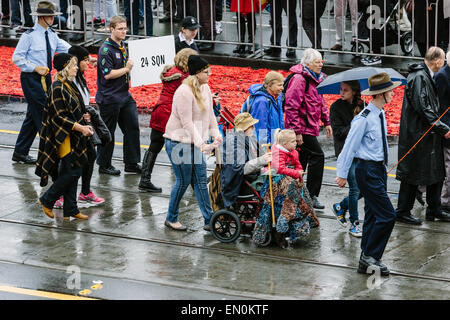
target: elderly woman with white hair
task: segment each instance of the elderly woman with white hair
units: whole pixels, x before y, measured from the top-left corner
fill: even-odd
[[[324,206],[319,203],[318,198],[320,191],[323,177],[324,163],[324,154],[317,138],[319,134],[320,122],[321,120],[325,126],[327,138],[331,138],[332,134],[332,129],[330,124],[329,115],[323,96],[318,93],[316,88],[326,77],[322,71],[323,63],[322,56],[319,51],[310,48],[305,50],[300,64],[293,66],[290,70],[293,74],[287,86],[285,98],[285,129],[294,129],[297,139],[297,144],[301,146],[299,154],[299,159],[303,168],[308,167],[308,171],[307,187],[312,198],[314,208],[319,209],[324,209]]]

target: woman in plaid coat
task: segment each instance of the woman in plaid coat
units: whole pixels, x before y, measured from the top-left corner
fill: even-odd
[[[48,92],[47,104],[44,110],[42,128],[40,134],[40,141],[35,173],[41,178],[41,187],[46,186],[48,182],[48,176],[51,176],[54,183],[40,198],[38,202],[42,207],[45,214],[51,218],[55,218],[52,209],[54,204],[62,195],[64,198],[64,220],[73,217],[79,219],[89,219],[86,215],[79,212],[77,205],[77,184],[82,172],[82,166],[88,162],[88,157],[95,156],[94,145],[89,137],[93,135],[93,129],[86,122],[85,117],[88,118],[82,96],[73,82],[78,70],[77,59],[72,55],[65,53],[55,55],[53,62],[54,67],[57,71],[52,85]]]

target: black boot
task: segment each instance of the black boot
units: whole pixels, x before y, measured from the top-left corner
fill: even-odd
[[[157,155],[149,150],[148,148],[145,154],[142,165],[142,170],[141,179],[139,185],[139,189],[144,190],[149,192],[153,192],[158,193],[162,192],[162,189],[157,187],[152,184],[151,180],[151,176],[156,159]]]

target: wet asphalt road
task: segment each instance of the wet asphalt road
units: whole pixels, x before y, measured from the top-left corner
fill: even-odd
[[[11,162],[12,148],[23,118],[24,104],[13,103],[0,105],[0,193],[2,197],[0,204],[0,285],[19,288],[53,292],[80,297],[110,299],[361,299],[448,299],[450,295],[450,279],[447,274],[450,260],[450,224],[438,222],[425,222],[420,228],[397,223],[382,260],[391,268],[392,276],[371,282],[369,277],[356,273],[360,240],[351,236],[337,224],[329,208],[345,196],[349,189],[339,189],[333,186],[335,161],[331,144],[324,141],[327,158],[324,182],[320,198],[327,208],[317,212],[322,226],[313,230],[308,241],[301,241],[288,251],[276,247],[256,248],[248,238],[242,237],[233,244],[222,244],[202,229],[201,215],[192,190],[188,189],[180,207],[180,221],[188,227],[188,232],[182,233],[169,230],[163,225],[174,177],[164,152],[160,154],[154,174],[154,183],[164,188],[162,194],[154,195],[138,191],[139,175],[123,174],[119,177],[100,175],[95,167],[91,188],[107,201],[100,207],[81,207],[91,218],[87,221],[62,221],[60,210],[54,210],[58,218],[51,220],[43,215],[36,203],[38,197],[45,189],[41,188],[33,167]],[[67,272],[68,268],[79,268],[81,277],[78,288],[70,289],[67,281],[72,274]],[[0,287],[0,299],[45,299],[38,296],[24,295],[2,291]],[[142,126],[141,145],[148,145],[148,116],[139,116]],[[390,176],[387,184],[395,208],[398,182]],[[116,145],[114,166],[122,170],[122,149],[120,145]],[[426,208],[416,205],[413,214],[423,218]],[[102,281],[102,288],[96,290],[90,289],[94,280]],[[360,220],[363,220],[363,201],[360,201]],[[84,288],[92,291],[86,295],[79,294]],[[390,146],[391,154],[395,154],[395,144]],[[121,142],[120,129],[116,141]],[[37,148],[37,139],[32,147]],[[30,154],[36,155],[35,148]]]

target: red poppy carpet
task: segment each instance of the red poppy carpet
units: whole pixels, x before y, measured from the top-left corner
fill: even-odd
[[[213,65],[209,84],[213,93],[218,92],[221,98],[221,104],[229,109],[233,114],[237,114],[248,95],[248,88],[253,84],[258,83],[262,83],[268,69],[258,69]],[[15,48],[0,46],[0,67],[2,71],[0,75],[0,95],[7,95],[23,97],[23,94],[20,83],[20,69],[12,63],[12,55]],[[152,108],[158,99],[162,84],[156,84],[129,89],[132,95],[136,101],[139,109],[146,111]],[[395,95],[391,103],[385,107],[389,135],[398,135],[404,87],[402,86],[394,90]],[[86,80],[91,92],[91,102],[95,103],[94,98],[97,90],[96,83],[97,76],[95,67],[90,66],[85,73]],[[340,97],[337,95],[324,95],[326,103],[328,107]],[[279,71],[286,76],[290,72],[284,71]]]

